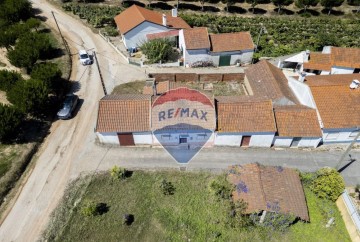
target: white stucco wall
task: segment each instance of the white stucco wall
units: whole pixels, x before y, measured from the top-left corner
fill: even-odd
[[[212,61],[212,59],[210,55],[208,54],[209,50],[210,49],[200,49],[196,50],[185,50],[184,53],[184,61],[185,65],[187,65],[192,66],[190,65],[198,61]]]
[[[348,129],[330,130],[325,130],[327,129],[323,130],[323,143],[345,143],[353,141],[355,137],[355,135],[357,131]],[[359,142],[360,142],[360,138],[356,141]]]
[[[329,75],[330,73],[330,71],[323,71],[325,70],[321,71],[320,75]]]
[[[291,143],[292,143],[293,139],[292,137],[275,137],[273,142],[274,146],[279,147],[290,147]]]
[[[123,40],[125,40],[124,43],[127,49],[128,48],[135,47],[139,47],[144,43],[147,41],[146,35],[149,34],[161,32],[165,32],[171,30],[164,26],[159,25],[145,21],[125,34]]]
[[[307,138],[303,137],[299,142],[298,147],[307,147],[316,148],[319,144],[321,140],[321,138]]]
[[[102,133],[96,132],[96,134],[100,142],[100,143],[109,144],[113,144],[120,145],[118,137],[116,132],[112,132]]]
[[[215,136],[214,145],[217,146],[233,146],[240,147],[240,144],[242,139],[242,135],[237,133],[216,133]]]
[[[350,68],[344,67],[333,66],[331,69],[331,74],[352,74],[354,72],[354,68]]]
[[[289,85],[289,86],[300,102],[300,103],[304,105],[312,108],[316,108],[316,105],[310,90],[309,86],[308,86],[302,82],[299,81],[291,77],[288,77]]]
[[[240,59],[240,63],[251,63],[253,55],[253,50],[245,50],[243,51],[222,52],[215,52],[217,53],[211,52],[211,58],[216,66],[220,65],[219,64],[220,56],[230,55],[231,57],[230,61],[230,65],[235,65],[238,59],[239,61]]]
[[[267,134],[251,135],[250,144],[249,142],[249,147],[271,147],[271,146],[273,142],[274,137],[274,133],[270,134]]]
[[[152,133],[150,132],[143,132],[139,133],[133,133],[133,136],[135,145],[152,145],[153,141]]]
[[[181,131],[179,130],[180,131],[167,132],[163,132],[157,136],[153,135],[153,144],[156,145],[179,145],[180,139],[181,138],[187,138],[187,143],[191,145],[203,145],[205,141],[206,143],[206,147],[210,147],[213,146],[214,140],[214,135],[211,133],[207,133],[196,130]]]

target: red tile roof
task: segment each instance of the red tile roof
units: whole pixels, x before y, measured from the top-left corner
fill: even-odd
[[[308,62],[306,62],[303,64],[303,68],[306,69],[315,70],[319,70],[330,71],[331,69],[331,55],[329,54],[325,54],[313,52],[311,53],[310,53]]]
[[[236,186],[233,196],[234,201],[243,200],[247,205],[246,213],[251,213],[266,210],[264,211],[276,212],[284,214],[292,214],[306,221],[309,221],[309,216],[303,188],[298,173],[294,170],[289,168],[279,167],[265,166],[257,164],[247,164],[245,165],[233,166],[229,167],[228,176],[228,180]]]
[[[231,102],[218,102],[217,105],[218,127],[217,126],[218,132],[272,132],[276,132],[275,120],[274,117],[272,103],[270,99],[265,101],[248,101],[229,103]]]
[[[150,131],[150,119],[151,95],[136,94],[128,95],[108,95],[101,99],[99,103],[98,119],[96,127],[96,132],[139,132]]]
[[[275,116],[277,127],[278,132],[278,136],[283,137],[322,137],[322,134],[318,119],[316,110],[300,105],[289,105],[287,106],[281,106],[275,107]]]
[[[297,99],[291,90],[288,85],[288,80],[280,69],[274,66],[267,61],[263,60],[245,70],[245,75],[248,81],[255,96],[258,96],[273,100],[274,101],[285,101],[281,99],[289,100],[291,104],[295,104],[299,103]]]
[[[146,36],[148,40],[150,40],[162,38],[166,38],[176,36],[180,35],[179,34],[179,30],[171,30],[169,31],[156,33],[148,34]]]
[[[353,128],[360,126],[360,88],[354,89],[350,89],[349,86],[354,79],[360,80],[360,74],[340,74],[338,75],[330,75],[308,76],[307,75],[305,83],[309,85],[324,127],[326,129]]]
[[[186,49],[191,49],[189,50],[196,49],[210,49],[210,43],[209,38],[208,31],[206,27],[201,27],[197,28],[185,29],[183,31]]]
[[[121,33],[124,34],[137,26],[145,21],[160,25],[163,25],[162,18],[162,13],[157,12],[140,7],[136,5],[132,5],[132,6],[122,12],[114,18],[116,24]],[[167,27],[176,29],[191,28],[182,18],[178,17],[172,17],[171,14],[167,14]]]
[[[251,36],[249,32],[238,32],[234,33],[230,33],[214,34],[210,34],[210,38],[212,50],[212,52],[220,52],[235,51],[250,50],[254,49],[254,45]]]

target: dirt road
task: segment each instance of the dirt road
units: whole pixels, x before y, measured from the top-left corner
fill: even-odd
[[[71,79],[80,82],[74,90],[83,101],[78,113],[73,119],[64,121],[56,121],[52,126],[49,135],[37,154],[38,158],[36,166],[13,207],[0,228],[0,241],[36,241],[47,223],[50,213],[56,206],[61,197],[70,177],[78,173],[78,169],[82,169],[79,162],[86,166],[81,157],[94,143],[95,135],[93,131],[96,123],[97,109],[97,102],[103,95],[100,79],[95,65],[86,67],[81,66],[77,58],[77,49],[95,50],[101,67],[103,76],[106,82],[106,87],[111,91],[115,84],[145,77],[144,71],[125,64],[123,59],[99,36],[83,25],[81,21],[62,12],[43,0],[33,0],[33,7],[42,10],[40,15],[47,18],[46,23],[56,30],[55,22],[50,11],[55,13],[59,26],[72,49],[74,67]]]

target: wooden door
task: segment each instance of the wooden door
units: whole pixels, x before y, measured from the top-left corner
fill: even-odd
[[[250,143],[251,136],[243,136],[242,138],[241,145],[239,146],[244,147],[248,147]]]
[[[121,146],[133,146],[135,145],[133,135],[132,133],[118,133],[118,137],[120,145]]]

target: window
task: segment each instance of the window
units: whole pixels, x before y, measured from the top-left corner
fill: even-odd
[[[329,132],[326,137],[326,140],[336,140],[339,136],[339,132]]]

